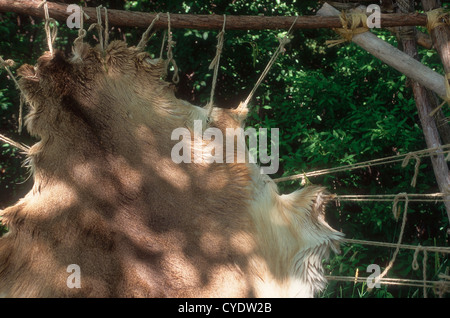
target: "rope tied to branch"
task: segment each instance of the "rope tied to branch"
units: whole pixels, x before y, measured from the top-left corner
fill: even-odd
[[[442,25],[450,25],[450,13],[442,8],[436,8],[438,9],[431,10],[427,12],[426,13],[427,19],[426,28],[431,35],[431,31],[435,28]]]
[[[210,96],[210,100],[208,104],[206,106],[207,114],[207,118],[210,119],[213,107],[215,90],[217,81],[219,67],[220,63],[220,59],[223,48],[226,23],[226,16],[224,13],[223,18],[223,25],[222,30],[218,33],[217,37],[218,41],[216,48],[216,54],[214,58],[211,62],[209,66],[209,70],[214,69],[212,82],[212,86]]]
[[[51,18],[50,19],[48,8],[47,0],[43,0],[38,6],[38,8],[42,7],[43,6],[44,7],[45,21],[44,27],[46,34],[47,39],[47,43],[51,56],[53,56],[53,44],[56,38],[57,34],[57,24],[55,19]],[[50,26],[50,23],[52,23],[52,26]]]
[[[334,28],[333,30],[341,36],[341,38],[336,40],[328,40],[324,43],[329,46],[327,47],[332,47],[339,44],[352,41],[352,40],[355,35],[363,33],[368,31],[370,29],[367,25],[367,17],[365,13],[359,12],[347,13],[343,11],[339,16],[343,28]]]

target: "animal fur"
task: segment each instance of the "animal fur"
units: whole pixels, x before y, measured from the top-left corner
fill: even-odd
[[[211,122],[206,120],[206,111],[176,98],[169,84],[161,80],[166,64],[150,60],[148,54],[119,41],[113,41],[104,52],[85,44],[77,44],[72,59],[67,59],[57,50],[52,58],[48,52],[38,59],[37,68],[26,64],[20,68],[20,85],[30,107],[26,122],[28,131],[41,140],[29,150],[29,161],[34,176],[34,185],[31,191],[15,205],[1,212],[2,221],[10,231],[0,239],[0,294],[7,297],[311,297],[325,285],[321,262],[330,248],[336,250],[341,234],[328,226],[324,219],[324,188],[308,187],[287,195],[280,195],[274,182],[267,176],[261,175],[256,165],[247,163],[174,163],[169,156],[176,141],[169,139],[174,128],[183,127],[193,130],[193,120],[201,120],[225,133],[226,128],[241,128],[247,111],[242,105],[236,109],[214,109]],[[67,288],[67,266],[75,263],[81,268],[81,288]]]

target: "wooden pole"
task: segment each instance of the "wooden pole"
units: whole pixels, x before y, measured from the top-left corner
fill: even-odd
[[[450,27],[447,25],[439,25],[430,31],[433,43],[439,55],[443,65],[444,70],[446,74],[450,74]],[[422,6],[425,11],[430,11],[441,7],[440,1],[432,0],[422,0]]]
[[[227,16],[226,27],[227,30],[252,30],[275,29],[289,29],[296,17],[274,16],[235,16],[231,15]],[[223,25],[223,15],[209,15],[175,14],[170,13],[171,24],[171,28],[202,29],[221,29]],[[157,13],[117,10],[112,9],[108,11],[109,25],[147,28],[156,16]],[[24,0],[16,1],[0,0],[0,12],[12,12],[44,18],[44,9],[38,7],[42,0]],[[293,28],[294,29],[335,28],[340,27],[341,23],[339,18],[335,16],[327,17],[320,17],[315,16],[299,16]],[[404,25],[426,25],[426,16],[423,14],[381,14],[381,27],[392,27]],[[53,2],[47,2],[50,17],[60,21],[65,21],[72,12],[66,12],[68,4]],[[95,8],[86,7],[82,9],[91,17],[85,21],[89,24],[97,22]],[[160,19],[155,24],[155,28],[167,28],[167,14],[161,12]]]
[[[432,89],[429,84],[424,81],[424,77],[429,78],[424,71],[431,73],[429,69],[424,66],[413,57],[417,57],[416,41],[414,36],[409,37],[409,39],[402,41],[404,53],[383,41],[378,38],[370,32],[366,32],[353,36],[352,41],[368,51],[378,58],[405,74],[412,80],[412,87],[425,140],[428,148],[433,148],[441,146],[440,138],[436,124],[433,118],[429,115],[434,109],[428,98],[426,87]],[[439,188],[442,193],[449,193],[450,187],[450,180],[448,166],[443,154],[436,153],[436,155],[430,156],[436,180]],[[317,14],[330,15],[338,15],[341,13],[326,3]],[[450,196],[444,196],[444,202],[449,220],[450,220]],[[407,69],[407,64],[408,66],[422,69],[418,73]],[[440,75],[439,80],[445,88],[444,82],[444,77]],[[441,91],[438,95],[445,96],[445,92]]]
[[[369,31],[363,33],[354,35],[352,41],[382,61],[424,86],[435,92],[440,96],[446,96],[446,89],[443,76],[427,67],[418,61],[410,57],[410,56],[382,40]],[[340,12],[331,6],[325,3],[317,14],[321,16],[339,16]]]
[[[445,25],[440,25],[429,31],[434,47],[438,53],[440,57],[443,67],[445,74],[450,74],[450,28]],[[445,117],[442,110],[437,111],[435,117],[441,138],[444,144],[450,143],[450,128]],[[423,9],[427,12],[436,9],[441,8],[441,4],[439,0],[422,0],[422,5]],[[434,103],[437,105],[441,102],[435,97],[431,96],[430,98],[434,99]]]

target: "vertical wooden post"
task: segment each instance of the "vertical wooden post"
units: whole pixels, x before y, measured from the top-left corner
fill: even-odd
[[[430,35],[432,42],[440,57],[443,67],[445,74],[450,74],[450,27],[446,25],[440,25],[430,30]],[[438,127],[442,140],[445,144],[450,143],[450,128],[448,124],[442,125],[447,121],[444,116],[442,110],[439,110],[435,116]],[[422,6],[425,12],[432,11],[430,10],[441,8],[441,1],[437,0],[422,0]]]
[[[413,92],[419,117],[426,143],[428,148],[441,147],[441,140],[436,122],[429,114],[435,109],[436,105],[430,97],[430,95],[425,87],[413,80],[411,80],[411,85]],[[436,180],[439,188],[441,192],[447,194],[443,198],[449,220],[450,222],[450,177],[447,163],[443,154],[436,153],[436,155],[432,155],[430,156]],[[400,29],[400,40],[403,51],[410,56],[417,59],[418,55],[416,45],[415,36],[401,36],[401,34],[409,34],[408,30],[414,32],[414,27],[409,27],[409,30],[404,28]]]

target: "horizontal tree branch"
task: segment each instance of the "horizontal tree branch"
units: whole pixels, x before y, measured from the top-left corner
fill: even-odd
[[[235,16],[231,15],[226,17],[226,29],[231,30],[251,30],[274,29],[289,29],[296,17],[276,16]],[[223,15],[218,15],[170,14],[171,28],[202,29],[221,29],[223,24]],[[136,27],[147,28],[156,16],[156,13],[116,10],[110,9],[108,12],[109,25],[120,26]],[[44,18],[44,11],[43,7],[38,7],[42,0],[22,0],[16,1],[0,0],[0,12],[13,12],[21,14]],[[412,26],[422,26],[426,25],[426,15],[414,13],[415,14],[381,14],[381,27]],[[320,17],[315,16],[299,16],[297,21],[293,27],[295,29],[336,28],[342,27],[339,17]],[[50,17],[60,21],[65,21],[71,13],[66,12],[67,4],[52,2],[47,2]],[[90,18],[84,21],[89,24],[96,22],[96,13],[95,8],[84,7],[83,9]],[[155,24],[155,28],[167,28],[167,13],[160,13],[160,19]],[[101,14],[104,15],[103,9]]]

